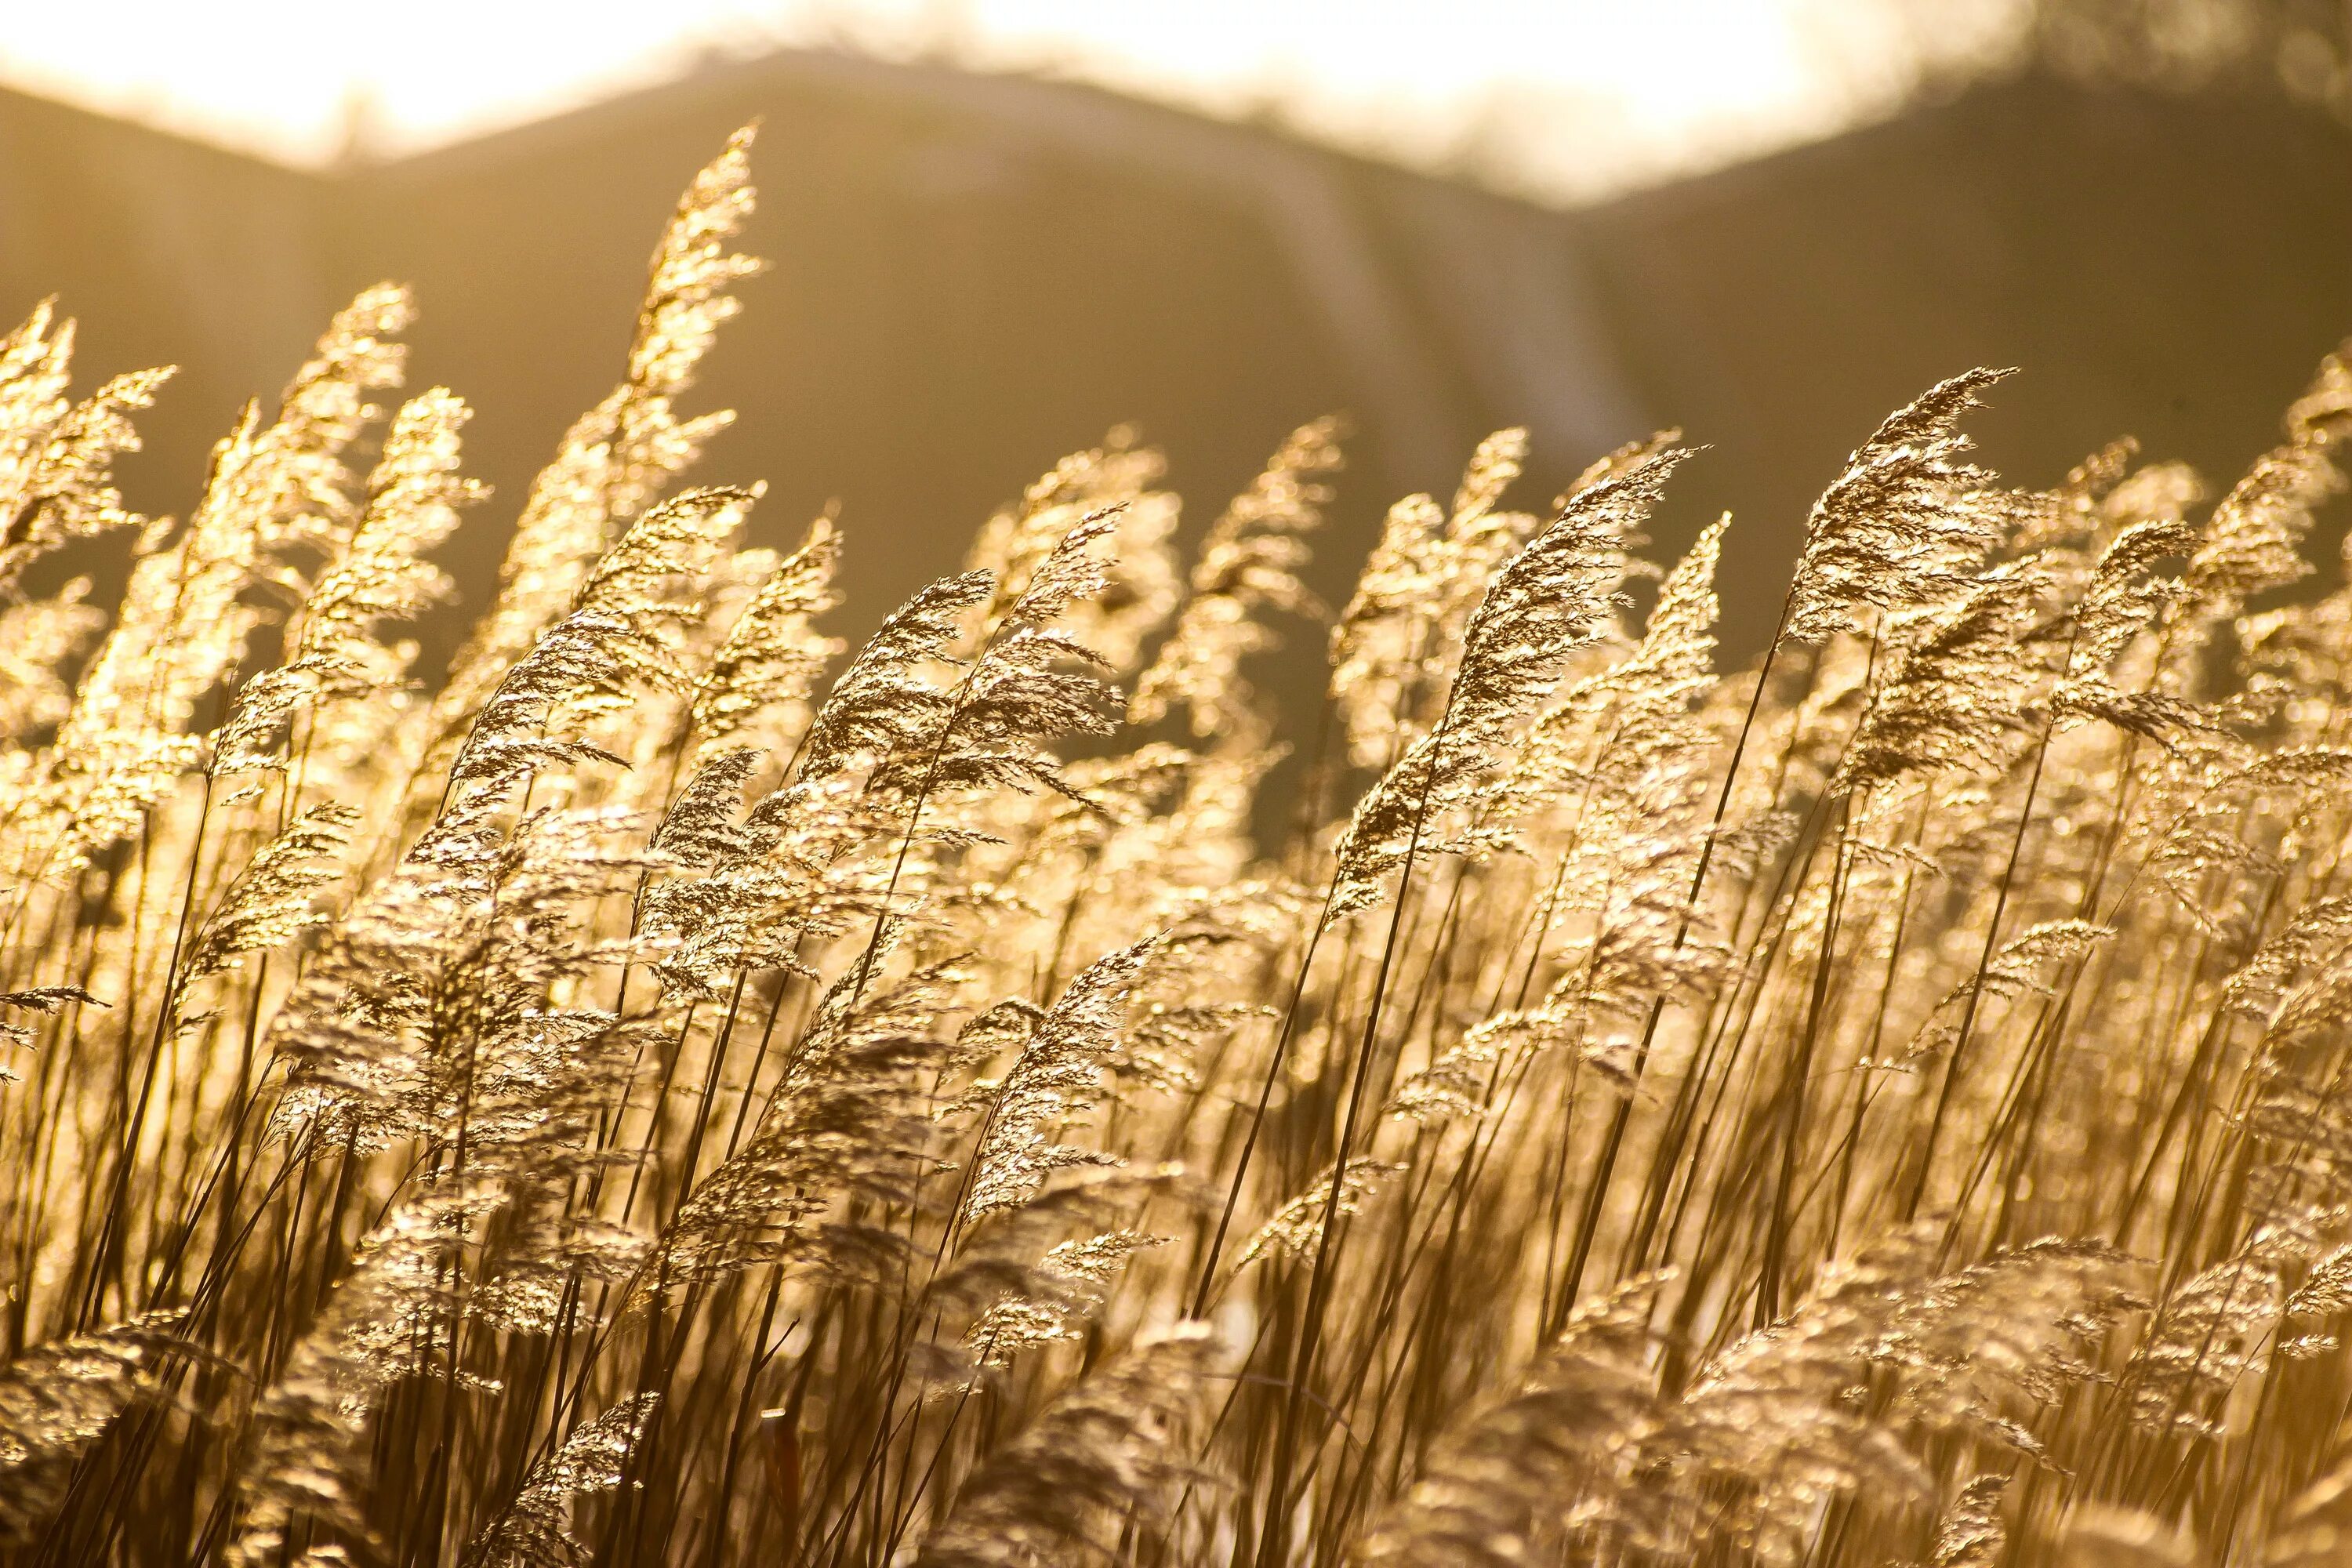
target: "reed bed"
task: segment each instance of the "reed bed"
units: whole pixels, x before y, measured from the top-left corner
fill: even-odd
[[[423,688],[404,631],[450,593],[432,552],[483,496],[462,474],[463,402],[439,387],[399,402],[407,297],[375,288],[336,318],[283,397],[229,433],[184,521],[131,516],[108,478],[162,372],[68,396],[72,327],[43,308],[0,351],[0,1549],[28,1564],[2321,1564],[2352,1561],[2352,585],[2296,583],[2352,417],[2352,366],[2333,356],[2230,489],[2117,443],[2047,489],[2012,489],[1971,460],[1964,422],[2000,373],[1965,373],[1889,416],[1821,494],[1769,650],[1748,670],[1716,668],[1717,522],[1662,570],[1642,532],[1684,453],[1674,432],[1603,457],[1549,507],[1517,510],[1522,432],[1482,443],[1453,496],[1399,501],[1346,605],[1318,606],[1299,577],[1341,463],[1337,424],[1301,426],[1182,560],[1157,456],[1122,438],[1061,461],[854,653],[824,630],[846,529],[821,518],[790,554],[738,542],[759,490],[684,485],[719,415],[680,407],[753,262],[730,248],[752,204],[747,132],[695,179],[660,244],[623,375],[520,500],[496,593],[445,679]],[[1322,714],[1280,726],[1247,679],[1326,638]],[[96,535],[132,545],[120,605],[56,575]],[[1288,747],[1304,765],[1295,804],[1261,811],[1264,780]]]

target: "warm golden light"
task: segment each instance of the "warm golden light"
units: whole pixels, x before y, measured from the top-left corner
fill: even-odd
[[[1065,0],[689,0],[651,8],[619,0],[422,1],[401,7],[398,26],[378,9],[263,0],[196,6],[147,0],[138,5],[27,8],[0,32],[0,79],[303,163],[323,163],[349,152],[408,152],[678,75],[706,55],[830,43],[895,57],[918,53],[982,68],[1064,76],[1226,115],[1271,116],[1317,137],[1414,163],[1474,164],[1488,175],[1553,197],[1587,195],[1828,132],[1895,104],[1923,67],[2000,52],[2020,24],[2016,0],[1970,0],[1922,11],[1905,0],[1458,0],[1453,4],[1349,4],[1345,0],[1202,0],[1106,5]]]
[[[2144,55],[2236,1],[2035,0],[2032,56],[1944,95],[1935,73],[2001,40],[1998,7],[1919,45],[1902,0],[1638,7],[994,1],[764,12],[433,5],[69,18],[66,0],[17,54],[86,97],[324,167],[314,173],[1,92],[0,411],[0,1568],[2343,1568],[2352,1531],[2352,136],[2281,92],[2156,90]],[[1911,83],[1906,111],[1813,147],[1568,212],[1285,138],[1258,121],[1570,199],[1866,115]],[[392,155],[679,70],[657,90],[403,163]],[[695,73],[692,51],[802,40],[884,56],[789,54]],[[2044,66],[2088,40],[2121,64],[2094,87]],[[1231,125],[1039,79],[1076,78],[1237,117]],[[2161,6],[2168,38],[2083,19]]]

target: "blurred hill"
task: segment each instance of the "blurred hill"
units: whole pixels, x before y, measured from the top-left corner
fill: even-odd
[[[2126,431],[2222,479],[2265,444],[2314,361],[2352,326],[2352,134],[2273,100],[2092,90],[2031,77],[1980,88],[1871,130],[1601,207],[1561,213],[1080,88],[787,53],[416,158],[318,174],[289,171],[20,95],[0,93],[0,315],[15,320],[52,291],[81,322],[85,377],[163,361],[184,365],[126,471],[136,505],[180,512],[243,398],[275,393],[333,308],[362,284],[395,278],[419,292],[411,384],[449,384],[477,405],[468,465],[500,491],[453,545],[452,565],[478,603],[530,472],[618,373],[646,252],[680,187],[737,123],[762,117],[751,249],[775,261],[723,338],[694,408],[735,405],[742,416],[697,478],[771,482],[760,526],[779,540],[830,500],[843,503],[849,633],[954,563],[977,521],[1057,457],[1128,421],[1163,448],[1199,526],[1295,423],[1339,410],[1359,431],[1318,576],[1342,594],[1389,500],[1412,489],[1444,489],[1477,437],[1499,424],[1528,424],[1540,459],[1521,500],[1535,506],[1601,449],[1668,422],[1713,449],[1681,476],[1659,542],[1675,548],[1720,507],[1738,511],[1727,574],[1727,642],[1748,653],[1768,633],[1810,499],[1880,416],[1934,380],[1977,363],[2023,366],[1978,423],[1989,458],[2020,481],[2048,482],[2102,441]]]

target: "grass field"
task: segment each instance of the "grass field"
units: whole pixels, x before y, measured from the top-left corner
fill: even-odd
[[[2352,422],[2352,366],[2333,356],[2227,489],[2119,442],[2047,489],[2013,489],[1970,461],[1964,421],[2002,373],[1965,373],[1892,415],[1827,482],[1759,667],[1716,668],[1717,522],[1679,561],[1651,565],[1642,529],[1684,454],[1674,432],[1602,458],[1560,499],[1516,498],[1524,433],[1482,443],[1454,495],[1397,502],[1349,603],[1318,606],[1297,579],[1342,462],[1335,421],[1298,428],[1183,558],[1158,457],[1123,437],[1060,462],[855,652],[826,633],[834,564],[857,531],[821,518],[789,555],[737,543],[758,489],[684,488],[718,415],[680,406],[752,263],[729,250],[752,203],[747,133],[694,181],[660,245],[624,375],[520,499],[498,588],[445,681],[420,685],[402,630],[450,595],[431,552],[483,498],[461,472],[466,405],[438,387],[399,401],[407,297],[374,289],[337,317],[285,395],[228,434],[180,521],[130,516],[108,476],[161,372],[69,395],[72,326],[44,309],[0,353],[0,1559],[26,1564],[2329,1564],[2352,1560],[2352,587],[2304,550]],[[1323,711],[1278,719],[1247,683],[1265,660],[1328,658]],[[119,605],[54,580],[99,535],[134,553]],[[1287,752],[1305,783],[1265,810],[1260,784]]]

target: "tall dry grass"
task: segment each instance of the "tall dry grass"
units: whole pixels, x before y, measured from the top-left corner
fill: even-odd
[[[843,532],[821,520],[790,556],[734,542],[757,490],[677,488],[719,416],[678,407],[751,262],[729,252],[751,195],[743,137],[694,183],[662,243],[625,372],[525,496],[495,598],[439,690],[418,690],[403,627],[448,593],[430,552],[481,496],[460,471],[464,403],[436,388],[398,405],[405,297],[374,289],[338,318],[278,405],[238,423],[184,522],[130,516],[107,478],[158,374],[68,397],[71,327],[40,311],[0,348],[0,973],[10,1081],[0,1093],[0,1540],[22,1564],[1078,1563],[2314,1564],[2352,1554],[2352,1360],[2335,1336],[2352,1302],[2352,586],[2277,607],[2352,422],[2352,369],[2329,358],[2272,449],[2215,500],[2189,471],[2111,447],[2048,491],[2012,489],[1970,461],[1962,422],[1997,374],[1965,374],[1890,416],[1825,489],[1760,668],[1716,670],[1717,523],[1663,574],[1638,552],[1680,453],[1670,434],[1607,457],[1542,511],[1510,506],[1524,437],[1490,437],[1452,498],[1402,500],[1331,630],[1320,731],[1282,735],[1244,682],[1252,660],[1319,615],[1298,575],[1340,459],[1333,424],[1298,429],[1181,567],[1155,456],[1118,443],[1064,460],[853,655],[822,629]],[[27,565],[92,534],[136,538],[122,604],[26,588]],[[1253,842],[1254,793],[1284,746],[1307,753],[1295,832]]]

